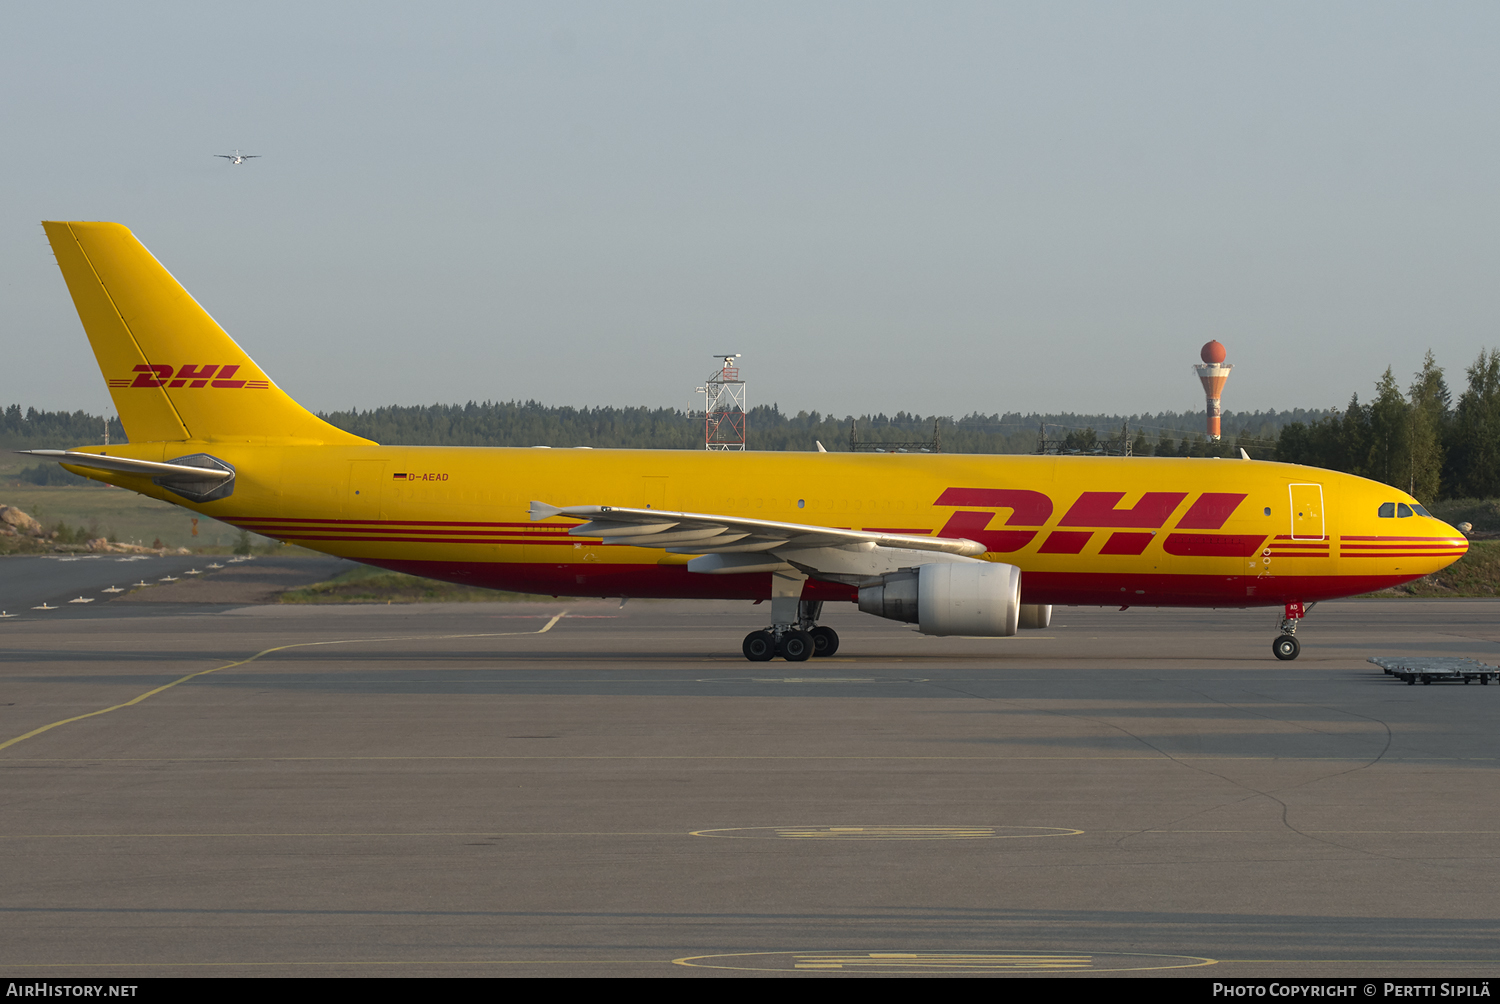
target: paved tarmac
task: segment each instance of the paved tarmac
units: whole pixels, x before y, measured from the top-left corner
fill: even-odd
[[[0,557],[0,620],[21,619],[57,620],[79,615],[97,617],[107,607],[111,613],[128,613],[111,604],[122,602],[190,602],[239,605],[267,601],[278,591],[327,579],[354,566],[339,558],[306,553],[255,557],[151,554],[13,555]]]
[[[842,607],[828,613],[844,644],[833,660],[748,664],[737,647],[765,610],[744,604],[662,602],[206,608],[124,603],[69,618],[65,634],[41,619],[0,621],[0,976],[24,978],[189,975],[773,975],[822,979],[873,973],[1452,978],[1500,975],[1499,686],[1404,686],[1362,661],[1373,654],[1465,655],[1500,664],[1500,602],[1394,600],[1322,603],[1303,624],[1301,660],[1278,664],[1269,653],[1277,612],[1058,609],[1053,629],[1001,640],[931,639]]]

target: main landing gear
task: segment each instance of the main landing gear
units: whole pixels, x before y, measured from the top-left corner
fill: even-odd
[[[1286,603],[1283,617],[1279,625],[1281,633],[1273,642],[1272,649],[1277,660],[1286,661],[1295,660],[1300,653],[1300,643],[1295,635],[1300,621],[1311,607],[1305,607],[1301,601],[1293,600]]]
[[[795,608],[795,620],[776,623],[765,629],[752,632],[745,637],[741,648],[747,660],[759,662],[769,661],[779,654],[788,662],[801,662],[813,657],[830,657],[838,650],[839,638],[832,628],[816,625],[815,621],[821,612],[822,601],[799,601]],[[778,611],[773,598],[773,618]]]

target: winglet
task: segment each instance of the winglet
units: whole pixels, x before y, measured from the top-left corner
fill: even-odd
[[[539,501],[534,500],[530,503],[529,512],[530,521],[538,521],[553,517],[562,512],[562,508]]]

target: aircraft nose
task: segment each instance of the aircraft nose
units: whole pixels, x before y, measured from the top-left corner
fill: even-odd
[[[1464,528],[1473,529],[1467,524],[1461,524],[1457,527],[1447,524],[1443,524],[1449,528],[1449,534],[1453,542],[1453,549],[1459,551],[1461,558],[1470,548],[1470,540],[1467,532]]]

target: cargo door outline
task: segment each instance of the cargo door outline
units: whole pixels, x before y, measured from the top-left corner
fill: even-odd
[[[383,513],[384,480],[386,460],[356,460],[350,462],[347,488],[343,507],[346,518],[365,521],[381,519]]]
[[[1326,540],[1326,525],[1322,484],[1316,483],[1295,483],[1289,485],[1290,536],[1292,540]]]

